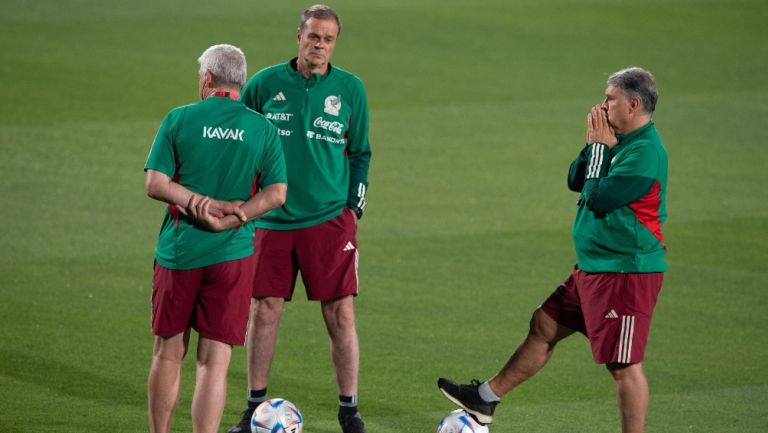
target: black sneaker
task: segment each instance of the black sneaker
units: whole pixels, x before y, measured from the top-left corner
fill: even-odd
[[[482,399],[479,394],[478,387],[482,384],[477,380],[472,380],[470,384],[457,384],[445,378],[439,378],[437,384],[439,388],[446,397],[453,402],[475,417],[480,424],[490,424],[493,420],[493,414],[498,402],[488,402]]]
[[[249,407],[243,412],[241,420],[240,419],[239,423],[229,429],[226,433],[250,433],[251,431],[250,422],[251,424],[251,419],[255,410],[255,407]]]
[[[364,423],[361,417],[359,411],[353,415],[349,416],[339,420],[341,427],[343,433],[365,433],[365,428]]]

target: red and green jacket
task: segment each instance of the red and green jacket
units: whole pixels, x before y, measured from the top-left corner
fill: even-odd
[[[588,272],[616,272],[639,273],[663,272],[667,270],[666,253],[661,227],[666,218],[666,200],[668,165],[667,153],[653,122],[649,121],[646,125],[627,134],[617,135],[618,143],[613,149],[602,143],[588,143],[570,167],[568,177],[568,185],[571,190],[581,193],[572,232],[579,269]]]

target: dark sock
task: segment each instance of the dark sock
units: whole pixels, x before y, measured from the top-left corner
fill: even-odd
[[[262,389],[258,390],[249,389],[248,392],[247,402],[249,408],[254,408],[266,400],[267,388]]]
[[[339,395],[339,420],[344,419],[348,417],[353,416],[358,413],[357,400],[357,395],[349,396]]]

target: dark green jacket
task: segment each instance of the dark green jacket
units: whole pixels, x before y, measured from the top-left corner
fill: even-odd
[[[334,218],[346,207],[362,212],[366,205],[365,198],[368,186],[368,174],[371,152],[368,136],[369,122],[366,92],[361,81],[354,75],[332,65],[327,74],[313,74],[307,79],[296,70],[296,58],[289,62],[266,68],[255,74],[244,87],[241,98],[245,105],[262,114],[276,126],[283,145],[288,176],[288,190],[285,204],[256,221],[256,227],[277,230],[297,229],[315,225]]]
[[[642,127],[625,135],[618,135],[618,144],[612,149],[601,143],[588,144],[571,165],[568,176],[568,185],[571,190],[581,192],[572,232],[579,268],[586,272],[624,272],[639,273],[662,272],[667,271],[666,252],[661,227],[667,216],[666,203],[668,160],[666,151],[654,123],[651,121]]]

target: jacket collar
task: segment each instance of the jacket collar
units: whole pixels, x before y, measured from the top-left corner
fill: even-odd
[[[289,75],[295,80],[307,83],[309,85],[313,85],[324,81],[330,78],[334,75],[334,69],[330,62],[328,65],[328,71],[324,74],[315,73],[311,74],[307,79],[298,71],[297,64],[298,59],[299,58],[295,57],[289,61],[286,66],[286,71],[287,69]]]

